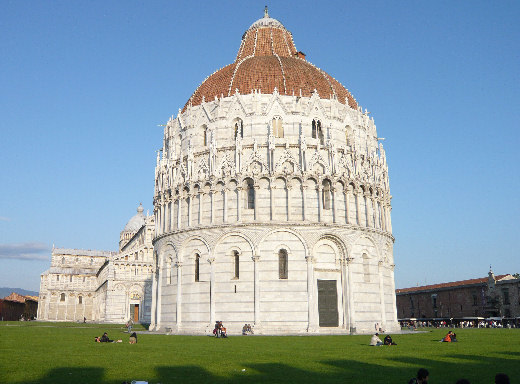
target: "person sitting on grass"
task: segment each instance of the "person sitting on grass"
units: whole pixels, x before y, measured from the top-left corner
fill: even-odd
[[[390,335],[386,335],[384,339],[384,345],[397,345],[394,341],[393,343],[392,337]]]
[[[449,331],[444,337],[441,341],[442,342],[450,342],[457,341],[456,339],[456,335],[451,331]]]
[[[383,345],[383,344],[382,340],[378,337],[379,335],[380,334],[376,333],[372,336],[370,343],[370,346],[379,346]]]
[[[412,378],[408,383],[409,384],[427,384],[429,379],[429,371],[424,368],[422,368],[418,370],[416,378]]]
[[[109,338],[106,331],[100,338],[96,338],[96,341],[99,342],[105,342],[114,343],[114,342],[118,343],[122,342],[122,340],[118,340],[116,341],[109,339]]]
[[[136,332],[134,332],[130,335],[129,342],[131,344],[136,344],[137,342],[137,336]]]

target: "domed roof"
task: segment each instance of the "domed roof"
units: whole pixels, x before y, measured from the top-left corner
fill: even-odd
[[[265,94],[273,93],[276,88],[280,94],[310,97],[315,89],[322,98],[335,97],[340,102],[353,108],[357,108],[357,103],[348,90],[330,75],[305,60],[305,56],[302,52],[298,52],[293,41],[292,34],[277,20],[269,17],[266,9],[264,17],[256,21],[244,34],[235,62],[215,72],[204,81],[193,94],[185,105],[184,110],[190,105],[200,105],[203,100],[210,101],[217,97],[233,95],[237,91],[242,94],[247,94],[256,89]]]
[[[144,210],[141,203],[137,209],[137,214],[132,217],[125,226],[123,232],[137,232],[145,223],[145,217],[143,213]]]

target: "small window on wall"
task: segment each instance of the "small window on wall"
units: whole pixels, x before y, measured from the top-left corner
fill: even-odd
[[[58,274],[56,277],[56,281],[60,282],[58,281],[60,281],[60,277]]]
[[[82,304],[82,296],[78,296],[78,304]]]
[[[66,258],[62,257],[61,262],[63,265],[65,263],[65,259]]]
[[[199,282],[200,280],[200,255],[196,254],[195,257],[195,282]]]
[[[278,138],[283,138],[284,136],[283,123],[281,117],[277,116],[275,117],[274,117],[272,121],[273,135]]]
[[[234,277],[235,279],[239,279],[240,266],[239,263],[239,253],[238,251],[234,251],[233,258],[234,256]]]
[[[60,301],[63,302],[65,301],[65,294],[63,293],[61,293],[60,297]]]
[[[83,282],[87,281],[86,280],[86,277],[83,277]]]
[[[278,254],[279,258],[279,279],[288,279],[288,255],[286,250],[285,249],[281,249]]]
[[[234,126],[234,138],[240,137],[243,138],[243,121],[239,118],[238,117],[235,121]]]
[[[70,282],[74,281],[73,280],[73,276],[71,274],[70,278]]]
[[[321,145],[324,145],[324,137],[320,120],[314,119],[312,122],[312,138],[320,139],[319,140]]]

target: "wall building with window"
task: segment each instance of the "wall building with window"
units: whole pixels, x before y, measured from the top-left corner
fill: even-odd
[[[150,323],[153,262],[154,217],[143,215],[143,207],[139,205],[136,215],[131,218],[120,234],[119,252],[73,249],[53,248],[50,268],[41,275],[41,279],[37,318],[41,320],[64,321],[92,321],[122,323],[130,319],[136,322]]]
[[[443,318],[496,317],[516,318],[520,316],[520,279],[516,278],[509,274],[495,276],[491,270],[487,277],[453,282],[407,288],[396,290],[397,300],[397,311],[400,319],[415,318]]]
[[[398,329],[394,280],[393,242],[388,168],[384,149],[378,138],[375,124],[346,88],[331,76],[307,61],[304,54],[296,49],[292,35],[280,22],[270,17],[267,12],[244,33],[235,61],[210,75],[195,91],[182,110],[165,125],[163,146],[157,157],[154,200],[155,230],[154,249],[157,269],[153,279],[151,318],[152,329],[183,333],[210,333],[216,321],[222,321],[230,332],[239,332],[245,323],[253,324],[256,333],[338,333],[371,332],[376,322],[389,331]]]

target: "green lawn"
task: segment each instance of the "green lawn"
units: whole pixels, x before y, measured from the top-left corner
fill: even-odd
[[[430,383],[454,384],[459,378],[466,378],[472,383],[492,383],[496,372],[504,372],[516,380],[520,375],[520,329],[457,329],[458,343],[438,343],[447,329],[436,329],[421,333],[393,336],[397,346],[385,347],[368,347],[370,336],[323,336],[295,337],[240,336],[218,339],[206,336],[175,336],[140,334],[136,345],[128,345],[128,334],[124,333],[121,326],[110,325],[2,322],[0,326],[0,383],[103,383],[120,384],[124,381],[143,380],[153,383],[268,383],[285,382],[308,383],[407,383],[421,366],[430,370]],[[93,342],[95,336],[101,335],[106,330],[112,339],[123,339],[124,343],[102,344]]]

